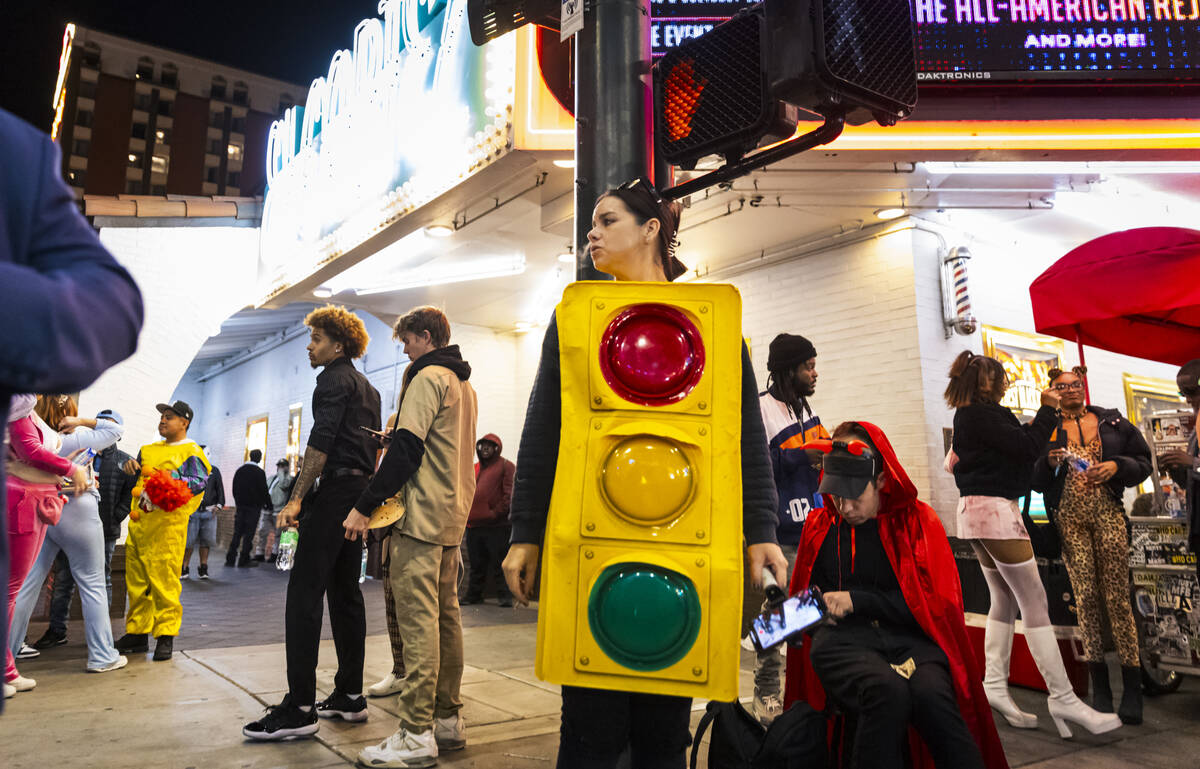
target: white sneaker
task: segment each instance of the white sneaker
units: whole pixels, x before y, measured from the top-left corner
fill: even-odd
[[[23,642],[18,652],[15,656],[16,659],[30,659],[40,657],[40,651]]]
[[[17,692],[30,691],[36,687],[36,680],[18,675],[17,677],[7,681],[7,683],[15,688]]]
[[[389,672],[382,680],[368,687],[366,691],[367,695],[371,697],[383,697],[392,695],[398,693],[401,689],[403,685],[403,678],[397,678],[393,672]]]
[[[436,766],[438,758],[438,748],[432,728],[420,733],[412,733],[402,728],[378,745],[366,747],[359,752],[357,759],[361,766],[383,769],[415,769]]]
[[[460,750],[466,747],[465,728],[465,722],[460,712],[453,716],[442,718],[435,718],[434,727],[435,742],[440,750],[449,751]]]
[[[742,649],[749,651],[755,651],[756,649],[749,633],[741,640],[740,645]]]
[[[764,726],[768,726],[783,712],[783,703],[778,695],[768,695],[762,698],[756,694],[753,701],[752,708],[752,715]]]
[[[6,699],[14,697],[17,693],[17,689],[13,686],[7,683],[3,683],[3,697]]]
[[[101,673],[113,671],[123,668],[127,665],[128,661],[127,657],[119,654],[117,660],[109,664],[94,668],[91,667],[87,668],[87,672],[92,673]]]

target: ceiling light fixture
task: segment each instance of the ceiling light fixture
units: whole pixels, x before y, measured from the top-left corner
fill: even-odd
[[[559,253],[557,257],[557,261],[564,263],[575,263],[576,260],[573,251],[573,246],[569,244],[564,252]]]
[[[442,224],[436,224],[425,227],[424,230],[425,234],[431,237],[440,238],[447,238],[454,234],[454,228],[450,226]]]
[[[874,210],[874,215],[879,219],[885,221],[892,220],[906,215],[908,209],[901,207],[891,207]]]
[[[334,293],[332,289],[326,286],[320,286],[312,290],[313,296],[319,298],[330,298]]]
[[[412,272],[412,278],[395,280],[376,287],[355,289],[354,293],[359,296],[400,291],[415,288],[510,276],[522,274],[526,268],[525,257],[521,254],[510,256],[476,260],[453,265],[439,267],[435,264],[428,264]]]
[[[576,162],[574,158],[567,159],[554,159],[552,164],[559,168],[568,169],[574,169],[576,166]]]
[[[1130,175],[1190,174],[1200,173],[1200,162],[1188,161],[1161,162],[1083,161],[1074,162],[1062,161],[1030,161],[1026,162],[1004,161],[978,161],[974,162],[928,162],[920,164],[929,174],[944,175],[971,174],[986,175],[1094,175],[1103,173]]]
[[[525,333],[533,329],[535,325],[534,323],[526,321],[517,321],[514,325],[514,331],[517,333]]]

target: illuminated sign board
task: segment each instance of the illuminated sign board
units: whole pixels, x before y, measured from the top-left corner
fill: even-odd
[[[466,14],[466,0],[380,0],[380,18],[365,19],[353,30],[353,48],[334,53],[327,75],[314,79],[304,105],[293,107],[271,125],[267,146],[267,183],[260,242],[260,279],[268,294],[277,292],[366,240],[407,213],[442,194],[510,148],[516,49],[512,34],[478,47],[471,43]]]
[[[930,83],[962,83],[1014,80],[1080,80],[1135,79],[1174,80],[1195,78],[1200,67],[1200,0],[910,0],[916,25],[918,80]],[[701,0],[652,0],[651,43],[656,56],[706,31],[751,4]]]

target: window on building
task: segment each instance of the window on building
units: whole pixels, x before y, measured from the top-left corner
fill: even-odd
[[[223,100],[226,98],[227,82],[224,78],[218,75],[213,77],[210,92],[211,98],[216,99]]]
[[[244,117],[233,117],[231,123],[231,132],[245,134],[246,118]]]
[[[126,194],[137,195],[143,194],[143,186],[141,180],[127,180],[125,190]]]
[[[83,139],[75,139],[72,148],[72,154],[85,157],[89,154],[90,144],[89,140]]]
[[[144,164],[144,156],[142,152],[133,151],[129,153],[127,157],[129,166],[135,168],[142,168]]]
[[[143,56],[138,59],[135,75],[135,78],[141,80],[152,80],[154,72],[154,61],[148,57]]]
[[[233,92],[233,101],[235,104],[244,105],[248,104],[248,87],[244,82],[238,81],[234,83]]]
[[[232,171],[227,174],[227,185],[231,187],[240,187],[240,180],[241,172]]]
[[[219,156],[224,151],[224,145],[221,139],[213,139],[209,141],[208,152],[211,154]]]
[[[157,174],[164,174],[168,173],[169,163],[169,158],[164,155],[154,154],[151,159],[151,172]]]
[[[83,98],[95,99],[97,87],[97,81],[81,79],[79,86],[79,95]]]
[[[157,112],[159,116],[171,117],[173,112],[173,102],[167,100],[159,99],[157,106]]]
[[[161,184],[155,184],[151,186],[151,195],[164,196],[167,194],[165,185]]]
[[[178,69],[174,64],[166,63],[161,67],[161,83],[165,86],[174,89],[178,87]]]
[[[92,42],[89,42],[84,45],[81,56],[81,60],[84,66],[94,69],[99,69],[100,61],[100,49],[98,45]]]
[[[71,186],[79,187],[81,188],[86,186],[86,169],[73,169],[68,172],[68,179]]]
[[[208,167],[206,170],[206,181],[213,184],[217,184],[219,177],[219,167]]]
[[[81,109],[76,111],[76,124],[85,127],[92,127],[94,116],[92,112],[93,111]]]
[[[225,121],[225,116],[223,111],[210,113],[210,121],[209,125],[214,128],[224,129]]]
[[[149,113],[151,105],[151,96],[148,94],[135,94],[134,107],[138,110]]]
[[[169,129],[160,128],[155,131],[155,139],[157,144],[162,145],[169,145],[171,140],[171,130]]]
[[[147,137],[148,127],[146,123],[142,122],[134,122],[131,127],[131,136],[138,139],[146,139]]]
[[[243,147],[240,143],[234,142],[227,145],[227,154],[230,160],[240,162],[243,157]]]

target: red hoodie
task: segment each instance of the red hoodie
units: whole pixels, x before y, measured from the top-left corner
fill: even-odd
[[[967,725],[979,745],[987,769],[1008,769],[1006,760],[982,685],[982,673],[965,628],[961,589],[956,563],[940,520],[931,507],[917,499],[917,490],[896,458],[895,452],[883,432],[873,424],[861,422],[883,457],[887,477],[880,491],[881,502],[878,520],[880,539],[898,580],[904,599],[922,629],[946,654],[959,708]],[[790,589],[793,595],[808,586],[815,558],[837,514],[831,500],[826,499],[826,506],[810,514],[803,530]],[[785,704],[802,698],[818,711],[825,708],[825,694],[808,658],[811,639],[806,635],[802,649],[788,649]],[[909,729],[915,769],[933,767],[932,759],[916,732]]]
[[[485,464],[477,461],[475,467],[477,485],[466,527],[479,527],[508,525],[515,469],[515,465],[510,461],[502,457],[502,441],[494,434],[488,434],[479,439],[489,441],[497,445],[495,456]]]

